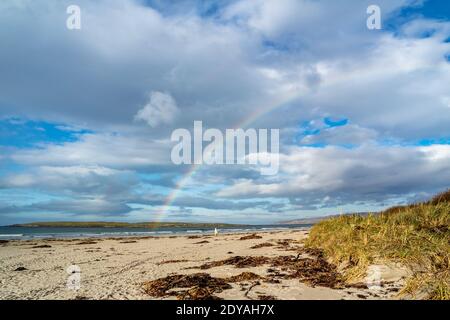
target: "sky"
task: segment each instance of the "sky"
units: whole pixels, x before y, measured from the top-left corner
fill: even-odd
[[[443,0],[275,0],[182,0],[178,1],[144,0],[53,1],[11,0],[0,3],[0,225],[37,221],[183,221],[195,222],[267,223],[348,212],[378,211],[389,206],[423,200],[450,186],[450,4]],[[267,128],[280,130],[280,166],[278,175],[263,176],[255,165],[174,165],[170,158],[172,146],[171,133],[178,128],[191,129],[198,119],[208,128]],[[375,4],[381,8],[382,30],[369,30],[366,25],[368,6]],[[67,6],[77,4],[81,10],[81,30],[70,30],[66,28]]]

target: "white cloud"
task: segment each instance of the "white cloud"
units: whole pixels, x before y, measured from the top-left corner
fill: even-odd
[[[75,195],[75,197],[89,195],[87,196],[116,197],[115,202],[120,195],[128,197],[134,187],[138,184],[138,180],[134,172],[126,170],[116,170],[104,167],[96,166],[45,166],[32,168],[28,173],[18,174],[10,174],[0,179],[0,188],[34,188],[47,191],[54,193]]]
[[[360,127],[360,126],[352,124],[343,126],[328,128],[321,128],[320,133],[313,135],[308,135],[301,139],[298,143],[305,144],[312,144],[319,143],[335,145],[358,145],[365,144],[376,141],[378,134],[375,130]]]
[[[97,134],[88,134],[82,135],[78,141],[61,144],[44,144],[39,146],[41,148],[17,150],[8,155],[9,158],[19,163],[32,166],[97,166],[123,169],[136,168],[141,168],[153,165],[166,165],[170,164],[170,152],[171,144],[170,140],[155,140],[145,135],[133,135],[99,133]]]
[[[149,100],[147,104],[140,110],[138,112],[135,117],[136,120],[141,120],[147,122],[152,128],[157,127],[163,124],[172,124],[180,111],[175,101],[171,95],[167,93],[152,91],[149,95]]]
[[[216,196],[231,198],[253,198],[257,197],[304,198],[304,205],[311,201],[327,196],[340,199],[344,203],[350,203],[358,201],[384,201],[393,198],[430,190],[435,191],[447,187],[450,180],[450,146],[444,145],[425,147],[405,147],[365,145],[354,149],[348,149],[329,146],[324,148],[291,147],[288,153],[280,155],[280,174],[277,181],[251,180],[236,180],[234,184],[219,191]]]

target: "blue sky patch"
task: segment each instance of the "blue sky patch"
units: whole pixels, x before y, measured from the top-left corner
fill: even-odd
[[[417,142],[417,145],[422,146],[442,145],[450,145],[450,138],[441,138],[435,139],[432,138],[428,139],[423,139]]]
[[[410,6],[403,8],[391,16],[386,19],[383,23],[383,29],[394,32],[394,33],[403,25],[415,19],[420,18],[433,19],[435,20],[446,21],[450,20],[450,2],[443,0],[425,0],[423,4]],[[429,32],[424,32],[422,36],[427,37],[431,36],[433,31],[429,29]]]
[[[423,6],[414,6],[406,8],[402,10],[402,14],[404,17],[421,15],[426,18],[432,19],[443,20],[450,20],[450,2],[445,0],[425,0]]]
[[[67,142],[73,142],[78,140],[80,135],[92,132],[91,131],[82,129],[82,130],[75,129],[65,126],[66,125],[40,121],[24,120],[17,118],[9,118],[0,120],[0,146],[8,147],[25,148],[33,147],[40,143],[52,143],[59,144]]]
[[[327,117],[322,121],[329,127],[337,127],[344,126],[348,124],[348,119],[336,120],[335,120],[331,118]]]

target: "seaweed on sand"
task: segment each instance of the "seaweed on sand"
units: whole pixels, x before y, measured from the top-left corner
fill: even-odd
[[[206,263],[196,268],[203,269],[208,269],[219,266],[228,265],[232,265],[237,268],[241,268],[254,267],[266,264],[270,262],[270,258],[261,256],[249,256],[245,257],[241,256],[235,256],[224,260],[209,262],[211,263]]]
[[[332,288],[341,288],[343,284],[343,280],[336,267],[325,260],[321,258],[305,258],[299,259],[291,257],[279,257],[274,259],[272,266],[275,267],[281,267],[282,270],[287,271],[287,274],[281,275],[284,279],[299,279],[299,281],[310,284],[312,286],[320,286]]]
[[[274,246],[274,245],[268,242],[263,242],[265,243],[262,243],[252,246],[251,249],[257,249],[266,247],[270,247]]]
[[[87,241],[83,241],[76,243],[74,244],[76,245],[88,245],[97,244],[97,242],[96,241],[86,240]]]
[[[24,271],[28,270],[28,269],[22,266],[18,267],[13,271]]]
[[[263,277],[251,272],[244,272],[240,274],[235,276],[232,276],[228,278],[225,279],[227,280],[225,281],[234,283],[236,282],[251,281],[255,280],[264,279],[264,277]]]
[[[225,279],[211,277],[211,275],[204,273],[196,273],[198,274],[186,275],[172,275],[162,278],[144,283],[144,292],[154,297],[159,297],[176,296],[178,299],[183,300],[187,299],[194,300],[217,299],[213,294],[222,292],[224,290],[231,289],[231,285],[224,280]],[[187,290],[171,292],[171,290],[176,288],[190,288]]]
[[[189,262],[189,260],[183,259],[179,260],[165,260],[158,263],[157,264],[157,265],[172,264],[178,263]]]
[[[172,275],[162,278],[144,283],[144,292],[154,297],[167,297],[174,296],[180,300],[217,300],[221,299],[214,294],[233,288],[229,283],[233,283],[263,279],[265,278],[250,272],[245,272],[238,275],[225,278],[221,278],[213,277],[206,273],[198,273],[190,275]],[[179,289],[186,289],[184,290],[177,290]]]
[[[144,283],[144,291],[148,294],[154,297],[163,297],[174,296],[178,299],[189,300],[221,299],[214,294],[233,288],[229,283],[253,282],[251,288],[247,290],[247,294],[261,280],[267,283],[280,283],[280,280],[287,279],[297,279],[301,282],[306,283],[312,286],[320,286],[332,288],[342,288],[346,286],[341,274],[337,270],[336,266],[327,262],[324,258],[323,253],[319,250],[305,249],[302,253],[306,253],[310,256],[308,258],[300,257],[301,253],[296,256],[291,255],[287,256],[267,257],[261,256],[237,256],[218,261],[209,262],[197,267],[189,268],[190,269],[208,269],[219,266],[228,265],[238,268],[243,268],[256,267],[264,265],[270,265],[268,272],[268,276],[261,276],[251,272],[244,272],[238,275],[225,278],[217,278],[205,273],[198,273],[190,275],[170,275],[166,277]],[[267,300],[271,296],[261,296]]]
[[[267,264],[272,267],[271,280],[277,279],[298,279],[302,282],[307,283],[313,286],[321,286],[333,288],[340,288],[345,284],[335,265],[328,263],[323,257],[323,255],[320,251],[308,250],[305,253],[311,254],[312,258],[300,258],[300,254],[296,256],[289,256],[268,257],[260,256],[236,256],[223,260],[206,263],[196,268],[203,269],[209,269],[215,267],[226,265],[231,265],[237,268],[242,268],[255,267]]]
[[[206,240],[205,240],[197,242],[193,243],[195,244],[206,244],[210,242]]]
[[[274,296],[268,295],[258,295],[258,299],[261,300],[267,301],[272,300],[277,300]]]
[[[256,234],[250,234],[252,235],[243,236],[240,238],[238,239],[241,240],[247,240],[258,239],[262,239],[262,237]]]

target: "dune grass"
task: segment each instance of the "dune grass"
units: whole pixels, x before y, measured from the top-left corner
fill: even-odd
[[[425,297],[429,299],[450,299],[450,190],[437,196],[428,202],[389,209],[384,212],[363,217],[356,215],[349,215],[341,216],[320,222],[313,227],[306,243],[307,247],[321,248],[332,262],[345,266],[345,275],[348,280],[360,279],[364,277],[368,266],[375,263],[398,262],[410,268],[413,274],[400,294],[409,294],[413,297]]]

